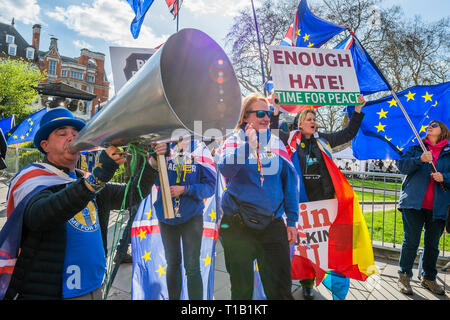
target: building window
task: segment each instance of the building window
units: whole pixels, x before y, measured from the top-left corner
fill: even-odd
[[[26,58],[31,60],[34,59],[34,50],[35,52],[34,48],[27,48],[26,51]]]
[[[6,43],[9,44],[13,44],[14,42],[15,37],[11,35],[8,35],[7,33],[6,38]]]
[[[8,54],[12,56],[15,56],[17,51],[17,45],[11,43],[11,44],[8,45]]]
[[[87,75],[86,77],[86,81],[89,82],[93,83],[94,81],[94,76]]]
[[[61,77],[67,77],[67,70],[62,70],[61,73]]]
[[[93,87],[87,86],[86,89],[87,92],[91,93],[95,92],[94,91]]]
[[[82,80],[83,78],[83,73],[74,71],[70,71],[70,76],[71,78],[80,79]]]
[[[52,60],[49,60],[49,67],[48,74],[52,75],[56,75],[56,61]]]

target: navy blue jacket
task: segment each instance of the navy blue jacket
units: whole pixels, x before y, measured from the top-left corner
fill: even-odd
[[[431,166],[427,163],[420,162],[420,158],[423,152],[419,145],[415,145],[410,147],[401,157],[398,163],[398,167],[401,173],[407,174],[402,184],[401,192],[399,202],[399,210],[404,209],[413,209],[420,210],[422,206],[429,181],[431,172]],[[447,191],[443,191],[439,183],[434,182],[433,217],[435,219],[446,220],[448,208],[450,204],[450,146],[448,143],[440,153],[436,163],[436,169],[443,175],[444,179],[443,183]]]

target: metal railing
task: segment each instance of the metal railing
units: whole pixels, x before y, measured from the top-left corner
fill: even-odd
[[[383,247],[396,248],[400,249],[403,241],[403,225],[401,213],[398,209],[398,202],[401,188],[401,184],[405,176],[401,174],[370,172],[342,171],[350,184],[357,195],[371,236],[372,244]],[[450,244],[450,239],[444,232],[439,245],[440,257],[449,257],[448,251]],[[423,247],[423,239],[420,246]]]
[[[401,183],[404,175],[398,174],[371,172],[349,171],[342,171],[353,188],[358,197],[370,234],[373,245],[377,246],[400,249],[403,238],[403,229],[401,213],[398,210],[398,199],[400,195]],[[37,149],[27,148],[8,148],[6,160],[8,167],[6,170],[12,177],[19,170],[31,162],[42,161],[44,157]],[[441,257],[449,258],[449,253],[450,241],[449,237],[445,233],[441,238],[439,248]],[[119,182],[126,182],[126,172],[122,167],[114,177],[114,181]],[[82,169],[87,170],[86,158],[82,158],[77,166]]]

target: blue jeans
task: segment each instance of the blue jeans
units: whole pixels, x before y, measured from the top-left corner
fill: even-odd
[[[406,273],[410,278],[413,275],[412,270],[417,251],[421,238],[422,229],[424,226],[424,241],[423,264],[423,277],[428,280],[436,280],[437,270],[436,265],[439,252],[438,245],[445,226],[445,220],[433,220],[432,211],[425,209],[418,210],[412,209],[403,209],[402,214],[404,233],[404,237],[399,262],[400,269],[398,273]]]
[[[167,263],[167,285],[170,300],[180,300],[182,284],[182,270],[181,265],[183,257],[187,280],[188,295],[190,300],[199,300],[203,299],[203,285],[200,268],[200,256],[203,231],[203,215],[198,215],[186,222],[178,225],[171,225],[159,222],[162,240],[164,246]],[[183,255],[181,253],[181,243],[182,241]]]

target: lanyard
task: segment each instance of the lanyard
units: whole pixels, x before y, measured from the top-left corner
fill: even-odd
[[[260,159],[259,154],[260,156],[259,149],[259,143],[255,151],[254,150],[254,154],[257,160],[258,167],[258,171],[260,174],[260,183],[261,187],[263,186],[264,178],[263,171],[263,167],[261,162]]]

